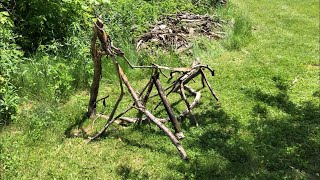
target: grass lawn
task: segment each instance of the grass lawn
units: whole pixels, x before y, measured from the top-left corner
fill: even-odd
[[[21,106],[18,117],[28,128],[14,124],[4,128],[0,133],[0,179],[218,179],[281,179],[285,178],[296,179],[320,179],[320,141],[319,38],[319,0],[304,1],[296,0],[232,0],[230,9],[220,12],[228,17],[228,11],[233,11],[250,20],[252,27],[252,37],[249,43],[238,50],[229,49],[232,40],[237,40],[236,33],[232,39],[216,42],[201,38],[194,41],[193,55],[200,58],[204,64],[208,64],[216,70],[216,75],[208,79],[220,98],[219,104],[214,100],[208,89],[202,89],[201,104],[193,111],[199,122],[199,127],[192,127],[187,119],[182,124],[186,137],[182,142],[190,158],[190,162],[183,162],[168,138],[154,125],[122,127],[115,125],[110,128],[106,137],[87,145],[83,137],[66,137],[70,132],[74,133],[81,122],[82,114],[86,109],[88,98],[88,91],[78,92],[62,105],[54,105],[25,103]],[[104,80],[101,96],[106,93],[110,95],[105,111],[110,113],[113,102],[118,96],[117,84],[113,85]],[[148,79],[132,81],[133,87],[141,87]],[[91,122],[86,121],[82,125],[94,133],[95,129],[91,129]],[[97,120],[95,127],[97,131],[103,125],[103,120]],[[175,107],[179,110],[184,109],[184,104],[180,103]],[[202,83],[190,83],[198,89]],[[187,58],[183,64],[190,64],[191,60]],[[45,130],[33,127],[50,127]],[[128,96],[124,102],[129,102]],[[126,108],[125,103],[120,108]],[[129,78],[133,75],[130,70]],[[160,115],[165,114],[160,110]]]

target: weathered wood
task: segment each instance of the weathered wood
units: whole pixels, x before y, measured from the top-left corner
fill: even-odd
[[[137,108],[143,113],[152,121],[162,130],[164,131],[166,135],[170,138],[173,144],[175,145],[179,152],[182,158],[182,159],[186,160],[187,159],[187,155],[181,144],[178,140],[167,127],[160,122],[154,115],[147,110],[145,108],[142,103],[139,99],[138,96],[130,84],[126,76],[122,70],[120,66],[119,69],[119,71],[123,81],[126,86],[127,86],[128,90],[132,97],[134,101]]]
[[[171,121],[174,127],[175,133],[178,139],[180,139],[184,138],[184,136],[181,130],[180,124],[175,116],[173,112],[170,104],[164,92],[161,84],[159,78],[159,73],[156,73],[156,74],[152,76],[153,80],[154,83],[158,91],[160,97],[164,106]]]
[[[142,100],[143,107],[144,105],[145,107],[148,100],[154,84],[152,79],[152,77],[148,83],[148,89],[145,95]],[[137,117],[139,120],[138,122],[142,123],[140,122],[142,122],[142,118],[143,114],[141,111],[139,111]],[[140,96],[142,95],[141,93]]]
[[[201,73],[198,69],[192,69],[192,70],[185,74],[181,76],[178,80],[180,80],[184,85],[188,84],[189,81],[192,80]],[[180,86],[179,82],[172,90],[172,92],[176,92],[180,87]]]
[[[193,114],[192,111],[191,107],[187,99],[185,93],[184,86],[182,83],[180,86],[180,93],[181,97],[184,101],[187,107],[188,112],[189,111],[191,122],[196,126],[198,126],[198,124],[197,120]]]
[[[147,110],[144,108],[139,108],[140,112],[141,111],[152,121],[169,137],[172,142],[176,147],[180,154],[183,160],[188,160],[187,155],[182,145],[178,140],[174,134],[162,123],[152,114]]]
[[[200,74],[202,75],[202,81],[203,87],[206,83],[214,97],[218,100],[207,79],[202,69],[207,69],[211,71],[212,75],[214,74],[213,70],[208,66],[201,65],[198,60],[194,62],[190,68],[174,68],[153,64],[149,66],[135,66],[131,64],[120,49],[113,46],[111,39],[106,33],[101,19],[99,18],[94,27],[94,34],[91,43],[91,52],[94,64],[94,76],[90,91],[90,99],[88,107],[88,116],[94,115],[97,103],[102,100],[105,106],[105,99],[107,96],[97,101],[98,92],[102,69],[101,64],[101,58],[104,54],[110,57],[117,73],[120,87],[120,94],[109,116],[107,116],[99,113],[96,119],[100,117],[106,119],[106,122],[101,131],[91,138],[89,138],[89,142],[101,136],[113,122],[120,124],[124,121],[131,123],[142,122],[142,116],[145,115],[144,122],[153,122],[168,136],[179,152],[182,159],[187,159],[187,155],[178,139],[184,138],[178,119],[181,119],[190,114],[196,125],[198,124],[192,113],[193,108],[198,104],[201,96],[200,92],[197,92],[186,84]],[[119,56],[125,59],[131,68],[150,68],[154,70],[154,72],[149,81],[139,94],[136,93],[122,69],[114,57]],[[155,86],[160,97],[161,101],[159,105],[162,103],[167,111],[168,118],[164,119],[160,119],[156,117],[146,108],[146,104],[149,99],[156,96],[150,96],[153,86]],[[167,97],[172,92],[180,93],[181,98],[185,103],[187,107],[178,117],[175,116]],[[169,71],[172,79],[172,73],[179,72],[183,73],[168,87],[164,91],[159,79],[159,72],[166,76],[162,71],[163,70]],[[133,104],[124,111],[115,116],[115,114],[124,95],[123,83],[128,90],[133,100]],[[121,117],[133,108],[137,109],[139,112],[136,118]],[[187,99],[185,93],[185,89],[195,97],[194,101],[190,104]],[[167,127],[162,123],[170,120],[174,128],[175,134]],[[100,50],[102,51],[97,50],[96,43],[98,38],[100,42]],[[175,38],[179,38],[179,32]],[[171,89],[167,94],[164,92]],[[160,37],[165,39],[167,37]]]
[[[205,82],[207,85],[211,93],[216,100],[219,101],[219,98],[218,97],[212,88],[206,77],[206,76],[202,69],[200,69],[200,71],[204,80],[205,80]]]
[[[199,103],[201,96],[201,95],[200,91],[196,91],[190,87],[186,85],[183,87],[194,96],[195,96],[195,98],[191,104],[190,103],[190,108],[185,109],[178,117],[179,120],[180,118],[180,120],[186,117],[190,112],[190,110],[194,109],[195,106]],[[158,120],[163,123],[170,121],[170,119],[168,118],[163,118]]]
[[[125,121],[131,123],[135,123],[140,119],[138,118],[123,117],[120,117],[119,119],[123,121]]]
[[[94,31],[92,40],[91,41],[91,52],[94,65],[94,72],[93,79],[90,90],[90,98],[87,113],[88,117],[90,117],[95,114],[96,104],[96,102],[98,95],[100,80],[102,75],[101,56],[98,51],[96,46],[97,36],[97,29],[95,26],[93,30]]]
[[[200,15],[184,13],[178,13],[176,14],[168,15],[161,18],[160,22],[156,23],[148,32],[142,35],[137,42],[136,47],[137,50],[146,48],[150,45],[155,44],[150,42],[156,42],[158,46],[167,49],[172,49],[179,53],[188,49],[193,45],[190,41],[191,37],[198,35],[204,35],[210,38],[214,38],[218,39],[223,38],[227,35],[220,35],[218,32],[224,31],[223,27],[221,23],[225,24],[225,22],[219,20],[219,17],[213,17],[206,15]]]
[[[190,104],[189,110],[188,108],[182,112],[179,116],[179,119],[183,118],[188,114],[190,113],[190,109],[191,110],[199,103],[201,96],[200,90],[199,92],[197,92],[193,89],[190,87],[186,85],[183,87],[189,91],[189,92],[195,96],[195,97],[194,101]]]

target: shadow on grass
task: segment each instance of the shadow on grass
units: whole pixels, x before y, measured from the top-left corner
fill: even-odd
[[[75,123],[73,124],[68,127],[67,128],[64,133],[67,138],[81,137],[87,138],[88,136],[89,135],[85,133],[87,132],[83,129],[83,125],[88,118],[87,112],[86,112],[82,114],[81,118],[79,118],[75,119]],[[80,131],[81,132],[77,134],[79,135],[77,135],[71,132],[75,129],[79,129]]]
[[[123,142],[128,146],[141,148],[150,150],[153,152],[162,153],[170,157],[179,157],[179,153],[176,149],[172,150],[169,150],[174,146],[164,132],[162,131],[152,123],[153,124],[136,124],[132,127],[124,132],[125,131],[120,131],[110,134],[113,138],[120,138],[122,142]],[[163,141],[162,140],[166,141],[163,143],[159,143],[159,141]],[[166,143],[171,147],[171,148],[166,147]],[[158,139],[158,143],[154,143],[157,141]]]
[[[272,78],[279,92],[275,93],[266,93],[260,89],[249,89],[244,93],[250,98],[254,99],[256,104],[252,109],[252,117],[246,125],[240,124],[239,120],[231,116],[220,107],[212,103],[207,105],[208,109],[195,115],[199,122],[199,127],[195,128],[189,125],[187,121],[181,122],[187,137],[182,143],[190,158],[189,164],[181,161],[168,164],[168,167],[175,170],[187,179],[215,179],[219,178],[226,179],[250,178],[265,179],[315,179],[319,178],[320,163],[320,107],[318,101],[309,101],[295,104],[289,96],[290,84],[280,78]],[[172,152],[161,146],[155,146],[142,139],[130,138],[121,135],[122,140],[128,145],[144,148],[159,152],[163,152],[172,156],[177,156],[177,152]],[[162,131],[137,126],[131,131],[138,131],[139,134],[148,134],[163,135]],[[118,170],[119,175],[126,178],[131,177],[136,177],[135,172],[126,166],[121,166]],[[85,119],[76,122],[70,129],[77,127],[81,127]],[[319,98],[319,90],[313,94],[315,98]]]
[[[315,179],[320,178],[320,121],[320,109],[319,105],[312,101],[304,102],[299,105],[295,104],[289,97],[288,92],[290,88],[290,84],[279,78],[273,78],[275,85],[278,89],[278,93],[272,94],[265,93],[261,90],[248,90],[246,93],[249,97],[255,99],[257,104],[252,108],[252,118],[247,126],[241,126],[237,119],[232,118],[222,109],[211,104],[207,107],[214,107],[201,114],[197,115],[197,119],[201,119],[200,124],[201,130],[193,130],[191,139],[185,148],[193,151],[190,163],[178,163],[169,167],[176,169],[179,173],[184,174],[185,179],[230,179],[247,178],[270,179],[281,179],[285,178],[294,179]],[[271,108],[282,112],[274,116],[270,111]],[[313,96],[317,97],[320,92],[315,92]],[[247,133],[252,138],[245,138]]]
[[[259,162],[265,169],[266,176],[274,177],[305,178],[320,178],[320,122],[320,105],[311,101],[304,102],[299,105],[292,102],[288,94],[288,90],[290,89],[290,84],[280,78],[276,77],[273,79],[279,91],[276,95],[268,94],[260,90],[250,91],[247,92],[248,95],[258,101],[258,103],[253,109],[253,114],[254,118],[251,122],[248,128],[254,135],[255,139],[253,143],[254,144]],[[275,108],[285,113],[285,115],[278,117],[273,117],[269,110],[270,107]],[[317,92],[313,94],[316,96]]]
[[[122,177],[120,178],[124,180],[131,179],[149,179],[149,175],[145,173],[144,173],[141,171],[135,170],[130,167],[127,165],[119,165],[116,170],[117,174]]]
[[[238,120],[229,116],[222,108],[213,104],[209,104],[208,107],[213,107],[200,114],[196,114],[196,117],[199,121],[199,127],[193,129],[191,133],[190,141],[186,142],[185,148],[190,151],[192,149],[193,153],[190,158],[190,163],[180,163],[178,166],[169,168],[176,168],[178,172],[185,174],[185,179],[215,179],[220,178],[243,177],[253,171],[255,167],[248,143],[238,137],[241,126]]]

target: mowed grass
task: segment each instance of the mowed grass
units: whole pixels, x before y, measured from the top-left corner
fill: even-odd
[[[315,0],[304,1],[292,0],[263,0],[259,1],[247,0],[233,0],[231,7],[220,12],[224,16],[235,19],[240,25],[230,33],[231,37],[223,41],[211,41],[204,38],[196,39],[192,50],[194,57],[201,57],[202,63],[211,65],[216,71],[216,75],[208,78],[220,98],[220,103],[216,102],[205,87],[202,91],[201,104],[193,111],[199,122],[199,127],[192,126],[187,119],[181,123],[186,137],[182,142],[190,158],[189,162],[183,162],[168,138],[154,125],[133,125],[126,127],[115,125],[110,128],[105,137],[92,143],[86,144],[86,135],[81,133],[81,128],[92,134],[101,128],[104,120],[98,119],[92,129],[91,125],[92,121],[83,121],[82,117],[88,103],[88,91],[79,92],[64,104],[26,103],[21,106],[18,120],[23,125],[15,124],[11,125],[2,130],[0,140],[1,160],[0,171],[2,179],[219,179],[281,179],[285,178],[296,179],[320,179],[320,129],[319,52],[319,2]],[[100,97],[108,93],[107,108],[100,107],[100,111],[110,112],[119,92],[117,85],[108,78],[102,82]],[[178,65],[165,58],[183,61],[183,65],[191,64],[192,57],[175,57],[171,55],[163,55],[159,64]],[[131,84],[139,90],[147,81],[147,77],[139,80],[130,69],[129,79],[134,79]],[[252,36],[240,35],[248,32],[245,28],[248,21],[252,26]],[[128,92],[119,109],[125,109],[130,100]],[[194,88],[201,88],[200,78],[197,83],[190,83]],[[184,104],[180,102],[176,107],[177,111],[184,109]],[[164,110],[160,109],[158,116],[165,116]],[[172,102],[177,99],[172,97]],[[130,115],[136,115],[133,111]],[[140,77],[143,72],[139,71]],[[112,68],[110,64],[105,65]]]

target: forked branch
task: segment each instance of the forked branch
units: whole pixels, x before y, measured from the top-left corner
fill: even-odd
[[[100,101],[104,101],[107,96],[97,101],[97,99],[102,68],[101,61],[102,56],[107,56],[111,58],[113,64],[117,74],[120,88],[120,94],[109,116],[101,114],[98,116],[105,118],[106,122],[102,129],[95,135],[89,139],[89,142],[100,137],[107,129],[110,125],[118,119],[128,122],[134,122],[148,120],[156,124],[169,138],[176,147],[181,157],[185,160],[187,159],[187,155],[181,143],[178,141],[184,137],[181,129],[179,120],[180,120],[190,114],[195,124],[199,125],[192,113],[193,108],[198,104],[201,96],[200,91],[198,92],[186,85],[201,73],[202,79],[202,83],[207,85],[215,99],[218,100],[216,93],[214,92],[205,75],[203,70],[208,69],[214,76],[214,71],[208,66],[200,64],[199,60],[195,61],[192,66],[187,68],[183,67],[174,68],[162,66],[155,64],[148,66],[133,66],[121,50],[113,45],[110,37],[106,33],[101,19],[99,18],[94,24],[93,32],[94,32],[91,44],[91,52],[94,64],[94,75],[90,93],[90,99],[88,107],[88,116],[93,116],[96,112],[97,103]],[[131,68],[150,68],[154,70],[149,81],[144,87],[139,95],[135,91],[116,59],[115,56],[120,56],[128,63]],[[146,104],[150,98],[154,97],[159,95],[161,101],[158,105],[163,104],[168,115],[168,118],[160,119],[156,117],[146,108]],[[178,116],[175,115],[167,96],[174,92],[180,94],[181,98],[186,103],[186,109]],[[128,90],[134,103],[128,108],[114,117],[120,103],[124,95],[123,83]],[[160,74],[162,70],[169,71],[172,79],[174,73],[178,72],[183,74],[176,78],[170,86],[164,89],[160,81]],[[139,112],[137,118],[121,117],[132,109],[137,109]],[[162,123],[170,121],[174,127],[175,135]],[[195,97],[191,105],[188,101],[185,92],[185,90]],[[154,85],[156,88],[157,94],[151,95]],[[98,51],[96,42],[99,38],[100,43],[100,47]],[[146,118],[142,119],[143,114]],[[166,93],[169,89],[170,91]]]

